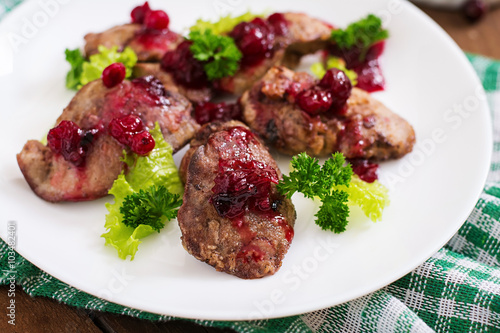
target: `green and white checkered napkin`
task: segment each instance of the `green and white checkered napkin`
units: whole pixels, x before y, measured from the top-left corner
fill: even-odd
[[[473,55],[467,55],[482,81],[490,101],[494,125],[494,151],[490,175],[484,190],[468,220],[446,246],[412,272],[390,285],[376,292],[344,304],[314,312],[286,318],[247,322],[195,321],[201,324],[214,327],[228,327],[241,332],[500,332],[500,124],[498,119],[500,115],[500,62]],[[74,288],[45,273],[17,254],[15,268],[19,283],[26,292],[33,296],[45,296],[73,306],[127,315],[155,321],[176,319],[139,311],[102,300]],[[6,243],[0,240],[0,284],[8,284],[8,274],[3,270],[9,270]],[[0,18],[21,1],[17,0],[0,1]]]

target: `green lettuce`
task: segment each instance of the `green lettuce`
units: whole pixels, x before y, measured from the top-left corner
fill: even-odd
[[[126,79],[132,75],[132,69],[135,65],[137,61],[137,56],[131,48],[127,47],[121,52],[118,52],[118,47],[114,46],[109,49],[101,45],[98,48],[99,53],[90,56],[88,61],[84,58],[79,49],[72,50],[66,49],[66,60],[70,63],[71,68],[66,77],[66,87],[70,89],[78,90],[84,85],[101,77],[102,73],[105,68],[113,63],[121,62],[125,66],[126,70]]]
[[[243,14],[235,17],[229,15],[222,17],[216,22],[206,21],[199,19],[196,22],[190,29],[190,31],[198,31],[203,32],[209,29],[215,34],[217,35],[229,33],[238,24],[242,22],[248,22],[252,20],[257,17],[263,17],[263,14],[254,14],[250,12],[247,12]]]
[[[353,174],[351,181],[348,187],[342,185],[338,187],[348,193],[348,206],[357,206],[361,208],[366,217],[370,218],[374,222],[381,221],[384,208],[388,206],[390,202],[389,200],[388,189],[377,180],[372,183],[365,182],[355,174]]]
[[[119,258],[126,259],[129,255],[131,260],[133,260],[138,249],[141,239],[151,234],[156,231],[150,226],[142,224],[135,228],[127,226],[122,222],[123,218],[120,209],[126,197],[142,190],[145,190],[154,185],[162,185],[166,187],[168,191],[174,194],[182,194],[183,188],[178,172],[173,159],[173,149],[164,139],[158,124],[156,124],[155,128],[150,131],[155,141],[155,148],[146,156],[139,156],[133,153],[125,153],[124,160],[129,167],[129,171],[126,175],[122,173],[115,181],[108,194],[114,195],[114,202],[105,204],[109,212],[106,216],[105,227],[108,231],[101,236],[105,239],[105,243],[114,247],[118,252]]]

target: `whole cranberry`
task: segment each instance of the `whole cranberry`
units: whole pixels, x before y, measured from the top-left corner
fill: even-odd
[[[244,56],[241,61],[242,65],[248,66],[255,65],[265,58],[269,57],[273,54],[274,39],[274,35],[266,21],[265,21],[260,18],[256,18],[251,22],[242,22],[237,25],[229,35],[233,38],[237,46]]]
[[[142,24],[144,23],[144,19],[146,15],[150,10],[150,8],[148,2],[146,1],[142,6],[138,6],[133,9],[131,13],[132,23],[137,23]]]
[[[154,139],[149,132],[144,130],[144,131],[137,133],[136,134],[132,136],[130,146],[133,152],[139,155],[146,155],[153,150],[155,146],[155,142]]]
[[[300,108],[308,113],[313,116],[321,113],[325,112],[331,108],[332,104],[332,96],[330,92],[322,89],[313,88],[308,90],[302,91],[297,97],[297,103]]]
[[[121,83],[125,78],[126,74],[126,70],[125,66],[121,63],[113,63],[104,69],[102,75],[102,79],[104,84],[107,88],[111,88]]]
[[[287,34],[289,29],[288,28],[289,23],[286,19],[284,15],[281,13],[274,13],[267,18],[267,21],[270,23],[274,30],[275,34],[282,36]]]
[[[56,154],[61,154],[64,159],[78,166],[82,165],[85,157],[85,153],[80,144],[81,140],[82,131],[78,125],[71,121],[63,120],[60,124],[49,131],[47,138],[49,148]]]
[[[138,116],[130,114],[125,116],[113,119],[109,124],[108,128],[111,135],[113,137],[119,142],[125,145],[130,145],[131,139],[135,134],[144,130],[144,126],[142,120]]]
[[[144,24],[147,28],[155,30],[160,30],[167,29],[169,25],[169,16],[164,11],[160,10],[151,10],[148,12],[146,12],[144,19]]]
[[[466,18],[470,20],[471,22],[475,22],[482,18],[484,16],[488,9],[488,7],[487,3],[483,0],[470,0],[466,1],[463,7],[463,12]]]
[[[323,88],[331,92],[333,103],[332,101],[332,105],[337,111],[343,108],[351,94],[352,89],[352,85],[350,80],[344,72],[336,68],[333,68],[328,70],[324,76],[320,81],[318,85]]]

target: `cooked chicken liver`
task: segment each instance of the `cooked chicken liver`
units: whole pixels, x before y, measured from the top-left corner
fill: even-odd
[[[363,158],[378,161],[402,157],[412,150],[415,140],[415,133],[411,125],[401,117],[394,113],[367,93],[354,87],[347,103],[347,108],[344,113],[328,117],[323,115],[311,116],[299,108],[293,101],[294,97],[287,92],[291,86],[297,91],[305,90],[314,85],[315,79],[306,73],[296,73],[283,67],[274,67],[267,73],[263,79],[255,84],[252,89],[244,93],[241,99],[244,121],[269,144],[281,152],[290,155],[305,152],[313,156],[326,156],[338,151],[342,152],[347,158]]]
[[[294,207],[290,200],[278,193],[275,184],[282,177],[276,163],[257,137],[253,135],[245,125],[235,120],[225,123],[215,122],[204,125],[193,140],[190,149],[182,161],[181,173],[186,181],[183,203],[177,216],[182,233],[182,243],[186,250],[196,258],[213,266],[218,270],[246,279],[252,279],[274,274],[279,269],[293,237],[293,227],[296,216]]]
[[[85,41],[84,52],[87,57],[98,52],[98,46],[102,45],[108,48],[116,46],[121,50],[128,46],[136,53],[139,61],[160,61],[165,52],[176,48],[177,45],[185,39],[182,36],[168,29],[156,31],[152,30],[144,29],[143,25],[135,23],[131,23],[113,27],[100,33],[89,33],[84,36]]]
[[[276,33],[273,44],[268,56],[260,62],[254,65],[248,66],[242,66],[234,76],[224,78],[215,82],[215,86],[220,90],[234,94],[239,95],[246,91],[272,67],[278,65],[284,65],[290,68],[297,66],[302,56],[313,53],[317,51],[325,48],[330,37],[332,27],[328,24],[320,20],[311,17],[303,13],[293,13],[288,13],[271,15],[270,17],[278,15],[287,22],[282,35]]]
[[[124,147],[108,134],[107,129],[110,120],[133,113],[141,118],[145,126],[152,129],[158,121],[166,141],[170,143],[175,151],[181,148],[192,138],[199,127],[190,115],[192,107],[188,100],[181,95],[164,89],[163,85],[153,77],[146,77],[129,81],[125,81],[110,89],[106,88],[100,80],[93,81],[86,85],[77,93],[58,119],[57,124],[64,120],[72,121],[82,129],[99,129],[98,133],[88,149],[84,166],[77,166],[66,160],[60,155],[53,153],[50,148],[35,141],[28,141],[17,157],[20,168],[28,183],[37,195],[50,202],[92,200],[106,195],[113,183],[124,167],[121,158]]]

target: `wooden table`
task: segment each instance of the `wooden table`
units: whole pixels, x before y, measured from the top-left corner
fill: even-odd
[[[42,298],[33,298],[26,294],[18,286],[16,294],[16,323],[15,330],[8,324],[5,315],[0,320],[0,332],[128,332],[197,332],[201,333],[214,332],[232,332],[232,330],[221,330],[202,327],[188,322],[180,321],[161,323],[154,323],[129,317],[73,308],[50,299]],[[475,24],[471,24],[464,19],[460,13],[442,11],[423,8],[424,11],[443,27],[447,31],[463,50],[495,58],[500,59],[500,9],[490,11],[483,20]],[[0,291],[0,303],[3,308],[8,301],[7,286],[1,286]],[[5,313],[4,309],[1,313]]]

